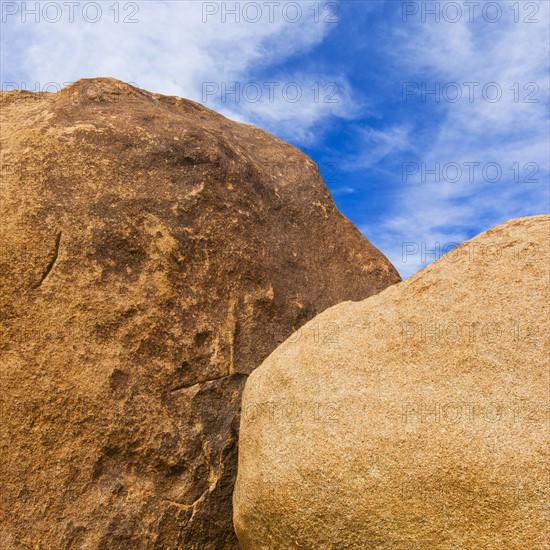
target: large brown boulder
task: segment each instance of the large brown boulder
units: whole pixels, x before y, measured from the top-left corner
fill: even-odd
[[[474,238],[407,280],[361,302],[340,304],[317,316],[281,346],[249,377],[243,395],[238,475],[234,498],[234,522],[243,550],[340,549],[462,549],[548,549],[548,485],[550,477],[548,394],[549,252],[550,216],[538,216],[510,221]],[[332,327],[340,336],[321,343],[316,336],[319,327]]]
[[[400,280],[396,270],[337,210],[315,164],[299,151],[259,129],[231,121],[191,101],[149,93],[112,79],[82,80],[56,94],[15,92],[1,94],[2,154],[0,258],[0,370],[2,389],[2,536],[4,548],[205,549],[236,548],[231,503],[234,482],[241,393],[247,376],[290,334],[322,310],[343,300],[361,300]]]

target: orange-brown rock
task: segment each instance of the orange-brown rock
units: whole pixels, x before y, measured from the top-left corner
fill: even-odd
[[[81,80],[56,94],[15,92],[1,93],[2,165],[0,217],[0,372],[2,387],[2,536],[4,548],[221,549],[237,547],[231,520],[241,393],[247,376],[290,334],[322,310],[341,301],[363,299],[400,280],[396,270],[337,210],[313,162],[299,151],[259,129],[231,121],[191,101],[149,93],[112,79]]]
[[[248,379],[243,395],[238,475],[234,499],[235,527],[243,550],[345,549],[416,550],[434,549],[537,550],[548,549],[550,454],[548,383],[550,216],[536,216],[513,220],[488,231],[463,244],[407,280],[361,302],[336,304],[305,325],[297,335],[283,343]],[[337,329],[339,337],[322,343],[316,336],[319,326]]]

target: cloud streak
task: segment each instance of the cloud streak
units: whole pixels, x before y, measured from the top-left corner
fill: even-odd
[[[80,2],[74,10],[72,23],[65,7],[61,19],[54,23],[55,11],[39,13],[39,21],[30,13],[23,22],[21,7],[16,14],[6,16],[2,42],[3,68],[2,83],[26,84],[29,89],[40,88],[51,82],[68,83],[83,77],[112,76],[156,92],[185,97],[201,102],[234,119],[260,125],[297,142],[311,142],[315,128],[331,117],[348,117],[353,115],[351,94],[342,75],[300,72],[290,73],[280,66],[292,56],[302,55],[321,43],[337,22],[337,17],[312,1],[280,3],[276,6],[266,3],[168,1],[103,3],[101,17],[94,24],[95,11],[86,12],[81,8],[90,2]],[[205,82],[234,91],[236,86],[254,93],[254,85],[260,84],[266,93],[260,102],[250,101],[245,94],[237,99],[229,94],[204,97]],[[285,96],[282,91],[293,82],[301,88],[302,99],[294,102],[296,87],[289,86]],[[264,82],[276,83],[274,98],[271,102]],[[336,103],[330,101],[331,83],[336,83]],[[261,7],[260,12],[253,9],[253,3]],[[10,62],[17,57],[17,66]]]
[[[411,141],[410,148],[397,139],[394,148],[394,162],[393,205],[377,223],[362,229],[383,249],[404,276],[410,275],[435,258],[409,257],[404,262],[403,243],[414,242],[432,249],[449,242],[461,242],[476,233],[511,218],[545,211],[548,207],[548,163],[549,135],[548,94],[549,8],[547,3],[539,3],[538,24],[517,23],[509,16],[494,24],[483,21],[470,22],[466,17],[455,23],[415,20],[397,29],[390,43],[398,46],[387,53],[395,69],[403,74],[403,80],[432,91],[449,83],[459,84],[463,99],[456,101],[458,86],[447,86],[446,95],[427,94],[423,99],[420,92],[406,100],[415,114],[430,109],[438,114],[425,134],[411,130],[406,137]],[[403,164],[413,172],[403,181]],[[503,2],[503,10],[512,7],[513,2]],[[394,130],[386,131],[389,143]],[[432,173],[439,166],[439,179]],[[370,147],[366,158],[374,152]]]

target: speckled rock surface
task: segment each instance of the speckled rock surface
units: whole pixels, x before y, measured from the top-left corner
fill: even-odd
[[[341,303],[319,315],[284,343],[248,378],[243,397],[238,475],[234,496],[234,523],[243,550],[340,549],[549,549],[548,485],[550,477],[548,394],[549,382],[549,216],[537,216],[509,221],[465,243],[409,279],[359,303]],[[321,342],[317,332],[328,326],[338,337]]]
[[[236,464],[240,398],[245,379],[279,343],[314,315],[342,300],[360,300],[400,280],[394,268],[336,209],[314,163],[299,151],[257,128],[233,122],[191,101],[149,93],[112,79],[81,80],[56,94],[15,92],[1,93],[0,314],[0,371],[2,390],[1,536],[4,548],[205,549],[236,548],[231,503]]]

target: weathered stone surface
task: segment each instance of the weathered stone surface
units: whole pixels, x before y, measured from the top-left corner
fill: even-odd
[[[343,303],[329,309],[302,327],[301,334],[286,341],[248,378],[243,396],[238,475],[234,498],[234,522],[242,549],[527,549],[548,549],[549,432],[548,428],[549,216],[538,216],[506,222],[464,244],[409,279],[359,303]],[[334,326],[340,336],[327,343],[316,338],[318,327]]]
[[[0,218],[0,361],[2,389],[2,539],[5,548],[154,548],[223,549],[237,546],[232,526],[231,498],[235,474],[240,400],[245,378],[274,348],[302,324],[327,307],[346,299],[360,300],[400,280],[394,268],[336,209],[314,163],[299,151],[257,128],[233,122],[191,101],[149,93],[112,79],[82,80],[56,94],[1,93],[2,167]]]

